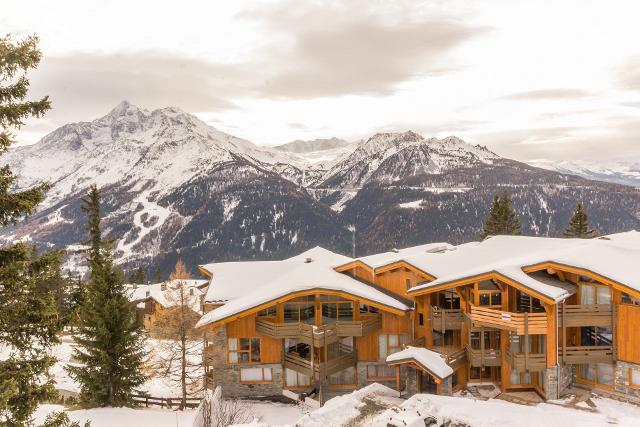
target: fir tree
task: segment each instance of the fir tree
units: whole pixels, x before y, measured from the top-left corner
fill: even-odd
[[[75,352],[75,356],[82,366],[68,368],[72,377],[78,381],[81,387],[80,399],[86,406],[131,406],[134,388],[146,381],[141,369],[144,353],[144,337],[135,317],[135,308],[126,295],[121,272],[113,264],[110,253],[110,243],[103,240],[100,227],[100,194],[96,187],[92,186],[88,195],[83,201],[83,209],[88,215],[88,229],[89,235],[87,256],[90,272],[83,304],[80,311],[77,342],[79,346]]]
[[[481,231],[480,236],[483,240],[489,236],[502,235],[521,235],[521,226],[516,213],[512,206],[510,197],[508,193],[495,194],[489,215],[484,224],[483,230]]]
[[[51,280],[59,276],[60,253],[39,255],[33,246],[20,244],[0,248],[0,340],[8,353],[0,360],[0,425],[15,426],[33,426],[31,417],[39,402],[55,395],[52,380],[46,377],[48,369],[56,360],[47,355],[47,349],[58,341],[56,335],[60,326]],[[37,37],[32,36],[15,43],[8,36],[0,38],[0,154],[5,153],[15,141],[11,129],[19,129],[28,117],[41,117],[51,107],[47,97],[34,101],[26,101],[29,85],[26,75],[29,70],[37,67],[41,58]],[[41,184],[24,191],[15,192],[11,190],[16,179],[8,166],[0,167],[0,226],[5,227],[32,213],[43,199],[47,184]],[[66,414],[57,414],[46,421],[47,426],[69,425]]]
[[[160,283],[164,281],[162,277],[161,269],[158,265],[155,270],[154,277],[154,282],[152,283]]]
[[[583,203],[579,202],[576,207],[576,209],[571,217],[567,228],[564,233],[564,237],[571,238],[578,238],[585,239],[594,237],[595,233],[595,230],[589,228],[588,220],[588,216],[586,212],[583,207]]]

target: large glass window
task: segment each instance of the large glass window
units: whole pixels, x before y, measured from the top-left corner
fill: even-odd
[[[352,385],[356,383],[356,371],[355,367],[350,367],[343,370],[333,374],[329,376],[329,383],[333,385]]]
[[[584,305],[595,304],[611,304],[611,289],[606,286],[598,286],[594,285],[581,283],[580,286],[580,303]]]
[[[369,365],[367,368],[367,381],[388,381],[396,379],[396,370],[394,367],[386,365]]]
[[[447,291],[439,293],[439,307],[446,309],[460,309],[460,298],[458,294],[454,292],[450,291]]]
[[[640,368],[630,368],[629,371],[629,382],[630,386],[636,388],[640,388]]]
[[[240,368],[240,383],[269,383],[273,382],[272,370],[271,368],[254,367],[250,368]]]
[[[403,346],[408,343],[408,334],[380,334],[378,338],[379,344],[379,359],[385,359],[389,355],[402,350]]]
[[[228,338],[228,363],[241,363],[260,362],[260,338]]]
[[[270,307],[269,307],[263,310],[258,311],[257,314],[258,317],[275,317],[276,315],[276,307],[274,306]]]
[[[285,302],[284,307],[284,319],[285,323],[304,323],[311,324],[315,323],[315,299],[313,295],[301,297]]]
[[[326,324],[338,321],[349,321],[353,320],[353,302],[341,298],[329,296],[321,296],[322,311],[323,323]]]
[[[308,387],[310,384],[310,377],[287,368],[285,374],[285,381],[287,387]]]

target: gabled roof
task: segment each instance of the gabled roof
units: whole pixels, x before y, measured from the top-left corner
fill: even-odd
[[[374,270],[396,263],[404,261],[407,264],[407,258],[413,255],[432,253],[430,254],[437,253],[453,249],[455,247],[445,242],[439,243],[432,243],[421,245],[400,249],[396,249],[386,252],[380,253],[358,258],[350,262],[358,261]]]
[[[179,286],[184,286],[188,289],[193,289],[193,295],[190,295],[189,305],[195,311],[200,312],[200,296],[204,293],[200,288],[208,282],[205,280],[181,279],[177,279],[159,283],[144,285],[137,285],[129,284],[125,285],[130,302],[139,303],[151,299],[165,308],[173,306],[176,304],[173,300],[171,290]],[[163,284],[165,288],[163,291]]]
[[[407,346],[405,349],[387,356],[386,360],[387,364],[392,365],[407,363],[412,363],[426,371],[439,380],[443,380],[453,374],[453,370],[445,361],[439,353],[420,347]]]
[[[399,312],[411,310],[411,306],[406,304],[405,300],[386,293],[362,281],[335,271],[336,267],[351,259],[319,247],[316,247],[297,256],[281,261],[232,263],[236,265],[229,269],[229,263],[211,264],[206,267],[213,274],[205,302],[217,301],[222,294],[226,297],[225,304],[205,314],[198,323],[198,326],[219,322],[260,306],[271,303],[281,298],[292,297],[305,292],[328,291],[351,296]],[[223,274],[219,274],[218,268],[221,264]],[[239,276],[234,276],[232,272],[237,272]]]
[[[592,239],[566,239],[518,236],[497,236],[489,238],[479,244],[457,246],[454,250],[439,254],[421,254],[407,257],[407,261],[432,274],[437,280],[413,287],[407,293],[412,294],[490,273],[509,279],[554,301],[560,301],[572,294],[570,289],[545,281],[537,280],[523,270],[530,266],[551,263],[581,269],[615,282],[632,291],[640,292],[640,273],[635,265],[640,259],[640,233],[633,231]]]

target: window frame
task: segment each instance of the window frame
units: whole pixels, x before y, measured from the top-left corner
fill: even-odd
[[[237,365],[242,365],[261,362],[261,349],[262,347],[261,338],[257,337],[233,337],[227,339],[227,360],[228,364]],[[253,360],[252,356],[254,348],[254,341],[257,340],[258,346],[257,344],[258,350],[257,352],[258,356],[257,360]],[[241,349],[241,340],[245,340],[249,340],[249,345],[248,349]],[[240,354],[245,354],[246,352],[248,359],[247,361],[240,361]],[[236,340],[236,349],[231,349],[231,340]],[[232,352],[236,354],[236,360],[235,362],[231,360],[231,356]]]
[[[396,369],[385,364],[373,365],[375,364],[371,364],[367,366],[366,375],[367,381],[373,382],[380,381],[389,381],[396,380]],[[387,369],[391,369],[394,375],[390,376],[379,375],[379,368]],[[375,371],[375,375],[370,375],[370,370],[372,367]]]
[[[409,343],[409,333],[382,333],[378,335],[378,343],[377,347],[379,360],[386,359],[386,357],[403,349],[403,347]],[[384,356],[381,355],[380,347],[381,347],[380,339],[381,335],[386,337],[385,346],[386,355]],[[389,337],[394,335],[397,339],[398,345],[391,347],[389,345]],[[395,351],[390,351],[390,347],[396,349]]]
[[[239,377],[239,382],[242,384],[270,384],[274,383],[274,379],[273,370],[271,367],[255,366],[244,366],[240,368]],[[242,380],[242,371],[247,369],[260,369],[262,374],[260,380]],[[270,371],[270,375],[271,379],[269,380],[265,380],[265,370]]]
[[[638,383],[635,383],[633,379],[633,371],[637,371],[640,378],[640,367],[637,368],[629,367],[628,374],[628,383],[630,388],[636,389],[640,389],[640,379]]]

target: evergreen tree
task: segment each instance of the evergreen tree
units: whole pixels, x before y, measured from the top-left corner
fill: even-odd
[[[588,220],[588,216],[586,212],[583,207],[583,203],[579,202],[576,207],[576,209],[571,217],[567,228],[564,233],[564,237],[571,238],[578,238],[585,239],[594,237],[595,233],[595,230],[589,228]]]
[[[110,252],[110,243],[103,240],[100,227],[100,194],[96,187],[92,186],[87,197],[83,201],[83,209],[88,215],[88,229],[89,235],[87,256],[90,272],[83,304],[80,311],[77,342],[79,346],[75,351],[75,356],[82,366],[68,368],[70,374],[81,386],[80,399],[86,406],[131,406],[134,388],[146,381],[141,369],[144,353],[144,337],[135,317],[135,307],[129,300],[125,292],[123,275],[113,264]]]
[[[54,396],[55,392],[51,378],[47,378],[48,369],[56,360],[46,354],[49,347],[58,342],[56,335],[60,326],[51,280],[59,276],[60,252],[39,255],[33,246],[20,243],[0,248],[0,340],[8,353],[0,361],[0,425],[13,426],[33,426],[31,416],[40,401]],[[41,58],[37,37],[32,36],[15,43],[8,36],[0,38],[0,154],[5,153],[15,141],[11,130],[20,128],[28,117],[41,117],[50,107],[48,96],[36,101],[26,101],[29,85],[26,75],[28,70],[36,68]],[[8,166],[0,167],[0,226],[5,227],[32,213],[43,199],[47,184],[41,184],[24,191],[15,192],[11,191],[16,179]],[[47,426],[69,425],[66,414],[57,414],[46,421]]]
[[[512,206],[510,197],[508,192],[494,195],[492,206],[489,215],[484,224],[480,236],[483,240],[489,236],[502,235],[521,235],[521,226],[516,213]]]
[[[152,283],[160,283],[164,281],[162,277],[162,274],[159,266],[157,266],[154,275],[154,282]]]

